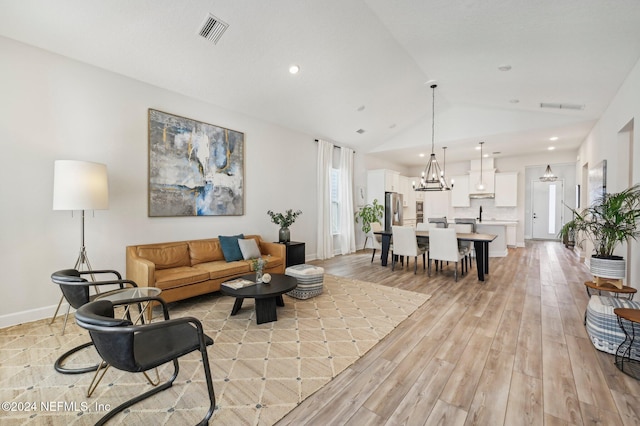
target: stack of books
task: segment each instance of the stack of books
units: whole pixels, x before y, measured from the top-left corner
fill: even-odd
[[[222,285],[236,290],[242,288],[251,286],[257,284],[253,281],[241,278],[236,279],[230,281],[224,282],[223,281]]]

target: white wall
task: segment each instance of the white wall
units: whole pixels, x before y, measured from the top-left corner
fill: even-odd
[[[0,327],[52,315],[61,292],[50,280],[50,274],[57,270],[72,267],[77,257],[80,244],[80,214],[52,210],[53,162],[58,159],[76,159],[105,163],[108,167],[110,190],[110,209],[88,215],[86,222],[86,243],[89,258],[94,269],[115,269],[125,273],[125,246],[132,244],[214,237],[242,232],[261,234],[266,240],[277,241],[278,226],[270,222],[266,210],[302,209],[303,214],[291,228],[292,239],[306,242],[306,256],[315,259],[316,235],[316,206],[315,193],[316,145],[312,136],[286,129],[215,106],[0,37],[0,143],[2,147],[0,166],[2,208],[0,212],[0,269],[3,275],[1,286],[3,300],[0,306]],[[245,215],[232,217],[149,218],[147,214],[148,107],[244,132],[246,142]]]
[[[640,60],[634,67],[603,115],[586,139],[579,150],[579,158],[576,167],[577,181],[584,183],[583,174],[583,167],[590,168],[603,160],[607,159],[607,192],[617,192],[629,186],[628,178],[617,171],[621,169],[628,170],[630,167],[631,183],[640,183],[640,132],[636,129],[630,133],[632,149],[631,161],[627,148],[620,146],[621,134],[629,133],[629,128],[640,123]],[[636,241],[632,243],[630,259],[624,246],[615,253],[627,257],[627,266],[630,270],[630,279],[626,284],[637,288],[640,287],[640,243]],[[585,253],[587,261],[592,253],[591,247],[586,247]],[[587,188],[583,188],[583,194],[586,194]]]

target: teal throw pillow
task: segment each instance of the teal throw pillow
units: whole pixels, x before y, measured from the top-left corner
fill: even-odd
[[[228,262],[243,260],[243,256],[240,248],[238,243],[238,239],[244,239],[244,234],[240,234],[235,236],[218,236],[225,260]]]

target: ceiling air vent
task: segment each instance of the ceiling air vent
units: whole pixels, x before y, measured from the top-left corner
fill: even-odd
[[[540,103],[540,107],[543,108],[561,109],[574,110],[584,110],[585,106],[585,105],[574,104],[554,103]]]
[[[221,37],[228,27],[229,25],[218,18],[211,14],[208,14],[198,31],[198,34],[202,37],[207,39],[215,44],[219,41]]]

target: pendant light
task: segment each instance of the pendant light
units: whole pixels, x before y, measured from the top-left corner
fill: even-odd
[[[434,134],[435,124],[435,92],[436,84],[432,84],[430,87],[432,88],[432,135],[431,154],[426,166],[422,173],[420,181],[418,185],[413,185],[414,190],[419,191],[439,191],[450,190],[444,178],[444,172],[440,167],[436,158],[434,150],[435,142]]]
[[[480,177],[479,181],[476,185],[476,189],[479,191],[483,191],[485,190],[485,186],[483,182],[483,146],[484,142],[482,140],[480,143],[479,141],[480,147]]]
[[[550,165],[547,165],[545,172],[543,176],[539,178],[540,181],[545,182],[553,182],[557,180],[557,176],[554,175],[550,167]]]

